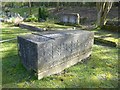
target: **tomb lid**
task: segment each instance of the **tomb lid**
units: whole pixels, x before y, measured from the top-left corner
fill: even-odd
[[[55,41],[57,39],[64,38],[68,36],[70,37],[71,35],[71,37],[75,35],[78,35],[86,33],[93,33],[89,31],[79,30],[68,30],[66,31],[55,31],[44,33],[40,32],[42,33],[34,33],[20,36],[17,37],[21,37],[31,42],[36,43],[45,43],[43,42],[54,40]]]

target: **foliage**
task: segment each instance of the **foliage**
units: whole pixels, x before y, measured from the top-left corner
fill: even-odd
[[[46,20],[49,14],[48,10],[46,10],[48,9],[44,7],[40,7],[38,11],[38,21],[45,20]]]
[[[18,13],[22,16],[24,17],[24,13],[28,14],[29,16],[29,8],[27,7],[23,7],[25,8],[14,8],[10,9],[11,12]],[[31,7],[31,11],[37,18],[38,15],[37,14],[38,8],[34,7]]]
[[[38,22],[37,17],[34,16],[36,15],[30,15],[29,17],[25,19],[25,21],[30,22],[37,22],[37,20]]]
[[[59,0],[58,0],[55,2],[38,2],[40,3],[36,2],[32,2],[29,0],[29,2],[3,2],[3,7],[6,7],[4,6],[9,7],[13,7],[11,8],[16,7],[25,7],[29,6],[30,2],[32,7],[35,6],[39,7],[40,6],[52,7],[56,7],[58,4],[58,2],[60,7],[67,6],[88,6],[92,7],[95,6],[95,2],[59,2]],[[29,4],[28,5],[28,3],[29,3]]]

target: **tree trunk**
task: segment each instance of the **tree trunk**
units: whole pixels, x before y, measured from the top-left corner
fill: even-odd
[[[106,19],[107,15],[110,10],[112,6],[113,2],[97,2],[96,4],[98,12],[97,19],[97,26],[101,27],[106,24],[107,20]]]
[[[31,0],[29,0],[29,15],[31,15],[32,14],[31,9]]]
[[[57,0],[57,11],[59,11],[59,0]]]

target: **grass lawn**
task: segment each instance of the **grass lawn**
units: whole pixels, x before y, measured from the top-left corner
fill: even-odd
[[[5,88],[73,88],[77,87],[82,88],[98,88],[96,87],[103,88],[116,88],[118,85],[118,49],[114,47],[109,47],[105,46],[97,45],[94,44],[92,54],[90,59],[86,62],[82,63],[82,62],[75,65],[67,69],[65,69],[65,73],[63,73],[56,75],[52,75],[44,78],[40,80],[37,80],[35,76],[30,72],[27,71],[23,66],[18,55],[17,42],[17,40],[13,40],[8,42],[2,43],[2,47],[0,50],[1,51],[0,55],[2,55],[2,87]],[[13,34],[15,38],[20,32],[20,34],[31,33],[25,29],[15,28],[6,24],[4,24],[4,28],[2,28],[2,36],[5,38],[3,39],[12,38]],[[7,29],[7,34],[6,32]],[[11,34],[11,38],[10,36]]]
[[[118,40],[120,40],[119,35],[118,37],[118,32],[111,32],[106,30],[94,29],[93,32],[95,33],[95,37],[100,38],[104,40],[110,41],[115,43],[118,44]]]
[[[3,41],[4,40],[9,39],[16,38],[17,35],[22,35],[27,33],[31,33],[32,32],[26,29],[22,29],[18,27],[16,27],[12,24],[8,25],[9,24],[2,23],[2,35],[1,33],[0,38],[1,36]]]

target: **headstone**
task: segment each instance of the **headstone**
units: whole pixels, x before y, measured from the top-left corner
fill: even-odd
[[[61,14],[60,18],[60,22],[65,23],[78,24],[80,23],[80,17],[78,13],[71,13],[69,14]]]
[[[18,40],[19,54],[21,58],[22,62],[26,69],[30,70],[34,70],[37,74],[38,79],[40,79],[46,76],[47,76],[58,73],[67,68],[73,65],[74,65],[84,59],[88,58],[91,54],[92,47],[94,39],[94,33],[89,31],[75,30],[70,30],[68,31],[59,31],[53,32],[55,31],[49,31],[38,33],[30,34],[22,36],[18,36]]]

